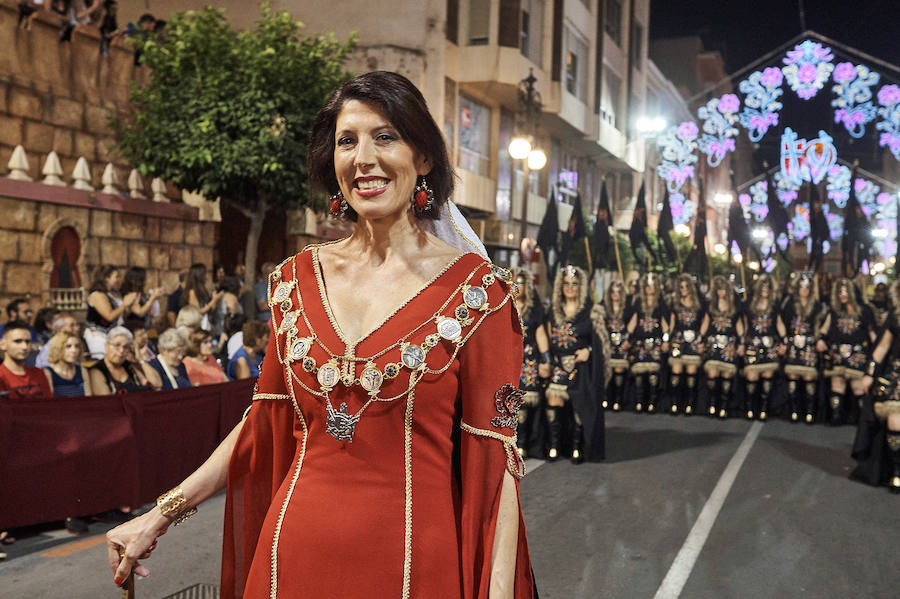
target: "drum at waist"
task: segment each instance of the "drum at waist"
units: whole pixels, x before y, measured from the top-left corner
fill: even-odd
[[[696,338],[696,332],[692,330],[685,330],[683,333],[683,337],[686,342],[689,343],[693,343]]]
[[[575,368],[576,364],[574,355],[561,356],[561,366],[567,373],[571,373]]]

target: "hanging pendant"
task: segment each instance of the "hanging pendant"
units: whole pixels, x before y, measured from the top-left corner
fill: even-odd
[[[293,329],[298,320],[298,312],[285,312],[283,316],[282,320],[279,326],[279,331],[283,333],[287,332]]]
[[[288,355],[288,361],[299,361],[304,359],[312,345],[313,339],[314,338],[308,337],[293,340],[289,348]]]
[[[368,362],[362,372],[360,378],[360,385],[370,394],[377,392],[380,388],[384,379],[383,375],[373,362]]]
[[[437,333],[443,338],[449,341],[455,341],[461,337],[462,333],[462,327],[459,321],[454,318],[442,317],[437,324]]]
[[[401,360],[404,366],[413,370],[420,368],[424,362],[425,352],[422,348],[417,345],[404,344],[404,346],[401,350]]]
[[[276,287],[271,296],[270,305],[280,304],[289,298],[289,297],[294,285],[293,281],[289,282],[280,282]]]
[[[486,308],[488,296],[486,291],[482,287],[476,286],[474,287],[465,287],[463,293],[463,300],[468,307],[475,310],[482,310]]]
[[[335,360],[331,360],[318,369],[317,380],[323,389],[329,390],[334,388],[340,380],[340,371]]]
[[[352,443],[356,425],[359,421],[360,415],[349,416],[347,405],[348,404],[341,402],[339,410],[335,410],[329,401],[326,405],[326,433],[341,442],[346,441]]]
[[[500,266],[492,264],[490,268],[496,277],[505,282],[509,284],[512,280],[512,274],[510,270]]]

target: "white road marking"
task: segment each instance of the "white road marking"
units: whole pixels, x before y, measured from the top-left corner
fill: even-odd
[[[678,599],[695,565],[701,551],[716,520],[727,496],[751,448],[763,427],[762,422],[753,422],[744,439],[736,451],[718,481],[655,595],[653,599]]]

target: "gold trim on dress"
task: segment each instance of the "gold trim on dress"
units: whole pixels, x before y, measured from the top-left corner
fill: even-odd
[[[257,393],[252,396],[252,401],[263,400],[286,400],[290,399],[289,395],[285,394],[259,393]]]
[[[462,430],[475,436],[479,436],[493,439],[501,442],[507,455],[507,469],[514,478],[518,480],[526,475],[525,465],[517,451],[517,436],[514,434],[510,436],[499,433],[495,431],[474,427],[460,420],[460,426]]]

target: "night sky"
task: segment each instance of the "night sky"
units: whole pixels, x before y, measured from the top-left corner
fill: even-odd
[[[725,58],[727,71],[732,73],[791,39],[802,32],[797,0],[651,0],[651,38],[699,34],[703,39],[707,49],[719,50]],[[900,0],[805,0],[806,28],[895,65],[900,65]]]

